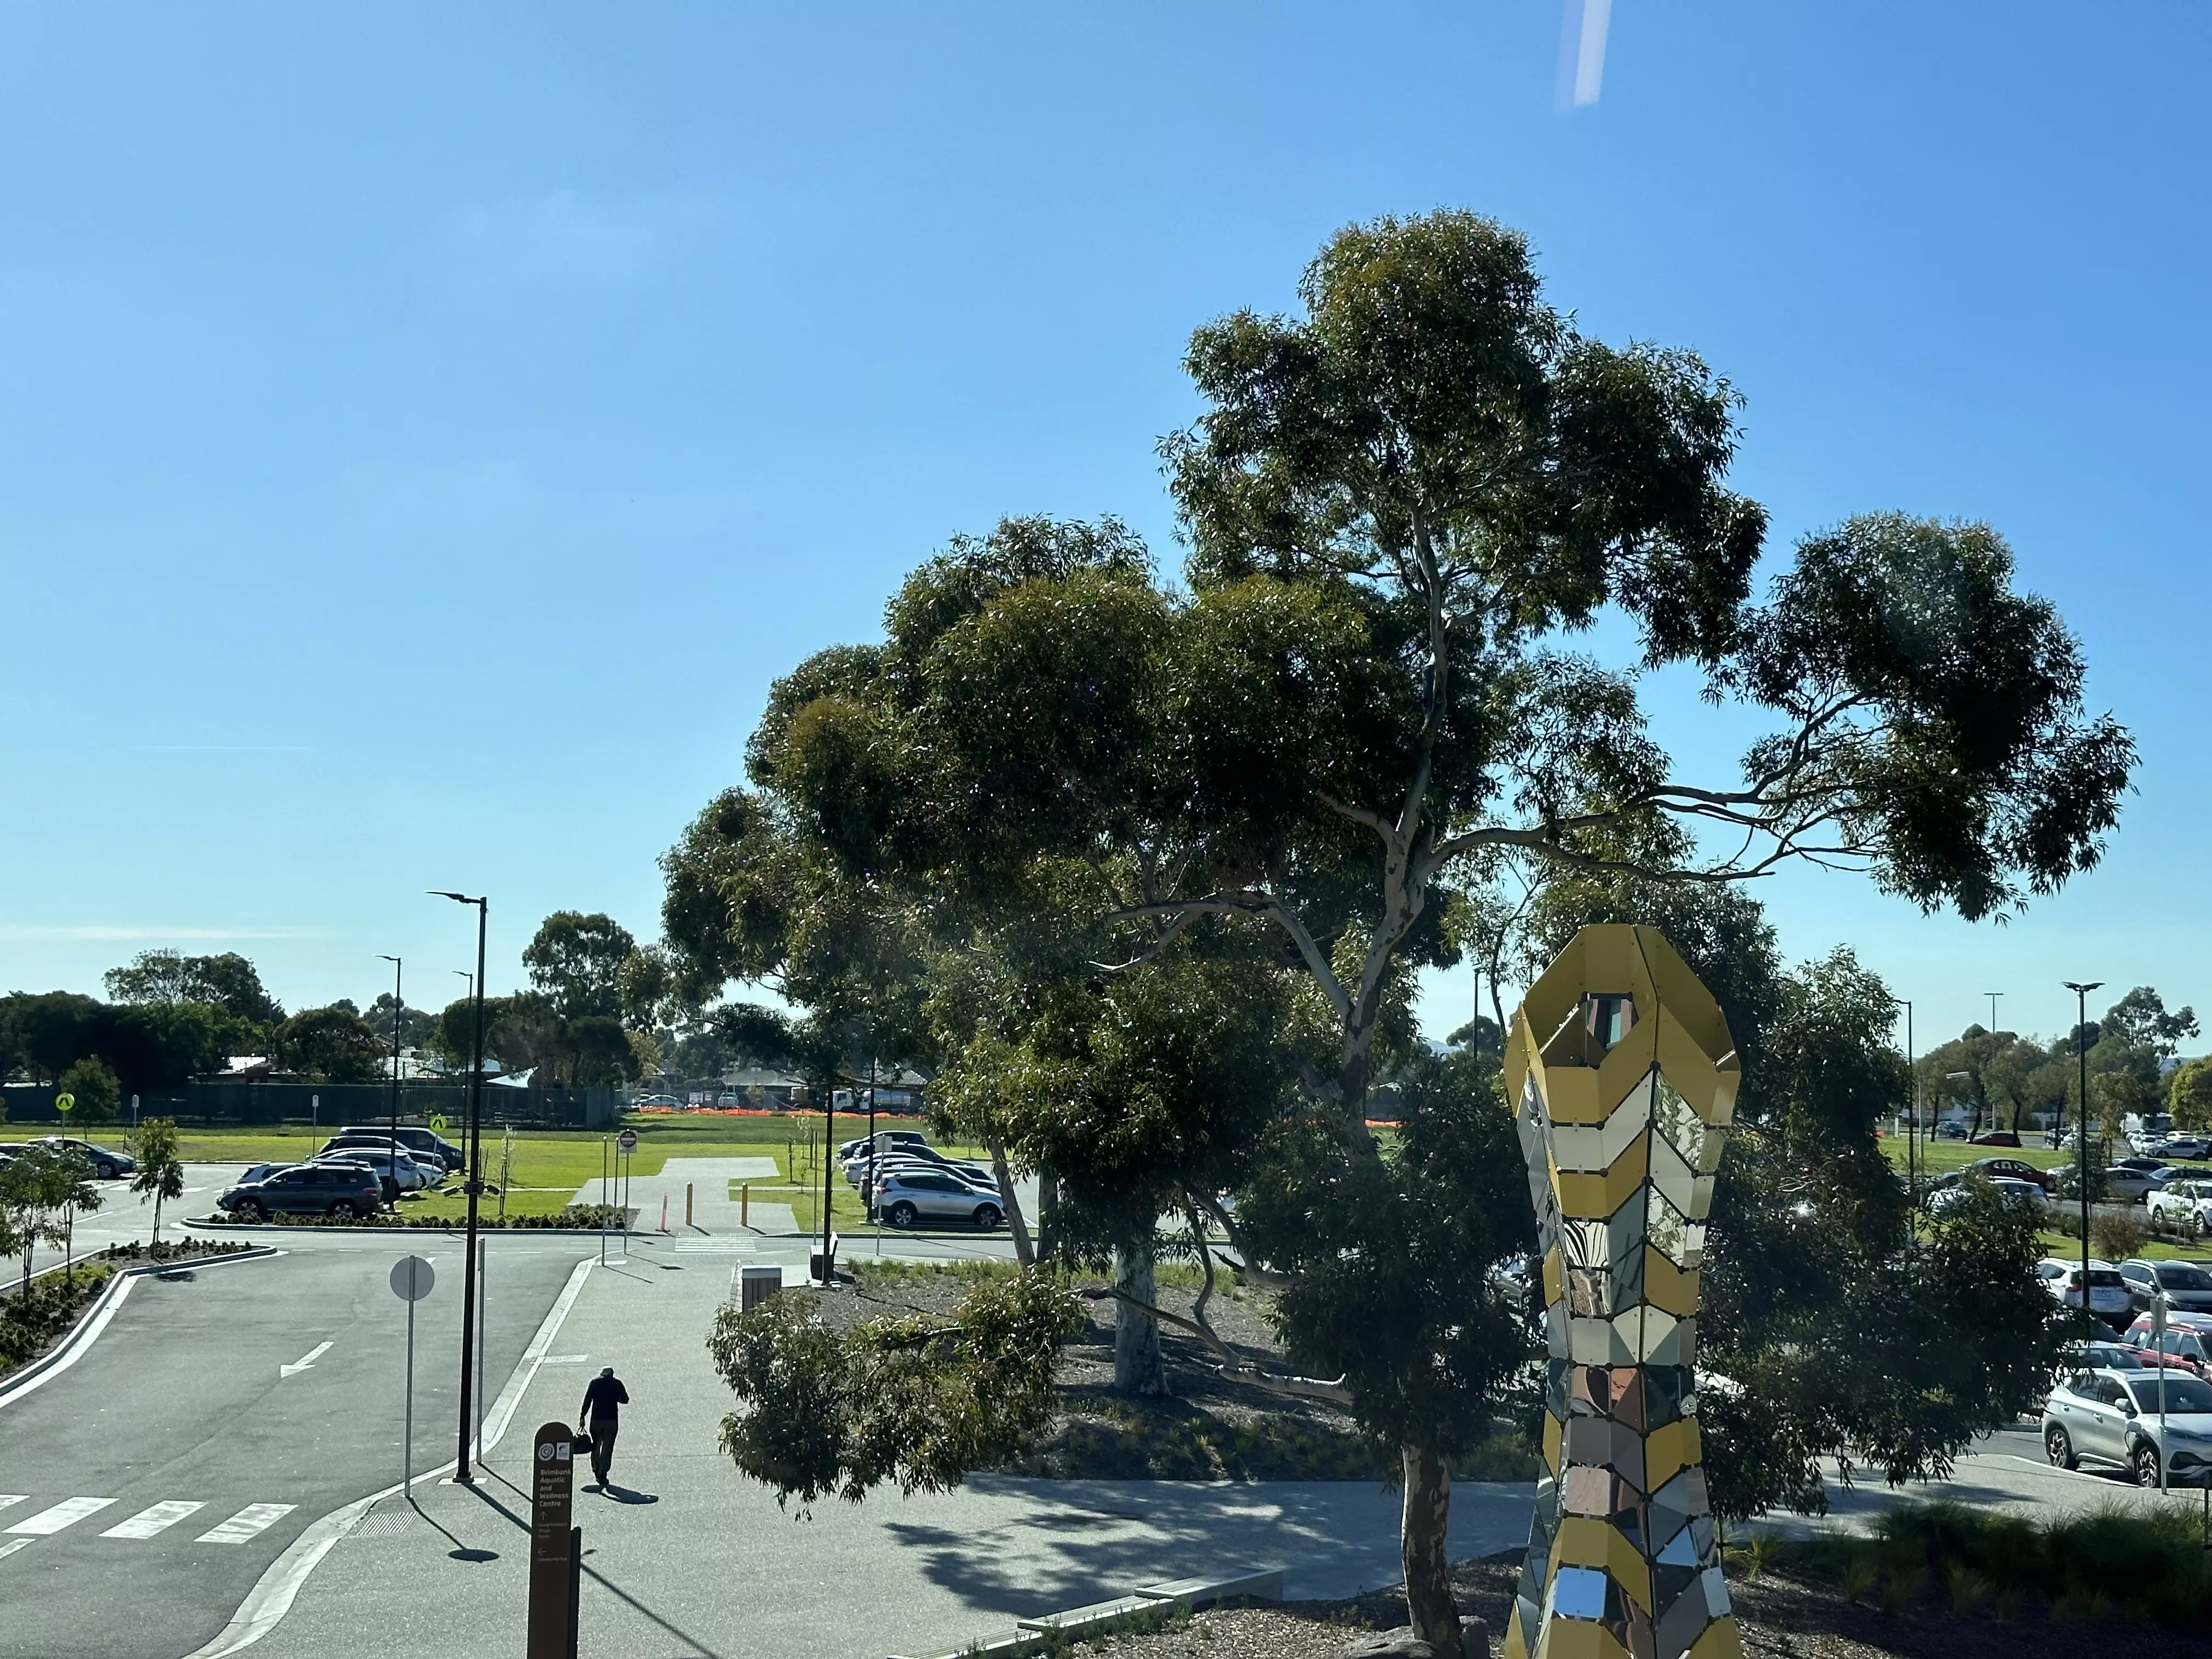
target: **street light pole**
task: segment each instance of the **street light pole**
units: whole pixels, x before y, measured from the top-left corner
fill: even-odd
[[[2079,1121],[2079,1152],[2077,1158],[2077,1185],[2079,1188],[2081,1252],[2081,1304],[2086,1326],[2093,1316],[2090,1291],[2090,1212],[2087,1124],[2089,1116],[2087,1074],[2086,994],[2100,988],[2102,982],[2077,983],[2067,981],[2066,987],[2077,994],[2077,1043],[2080,1098],[2077,1112]]]
[[[396,1188],[398,1156],[397,1130],[398,1126],[402,997],[402,957],[380,953],[380,958],[393,963],[395,969],[392,1018],[392,1067],[390,1116],[390,1169]]]
[[[1915,1208],[1917,1200],[1914,1146],[1919,1114],[1919,1084],[1915,1063],[1912,1022],[1913,1005],[1910,1000],[1898,999],[1893,996],[1890,1000],[1905,1010],[1907,1024],[1908,1074],[1911,1080],[1911,1118],[1906,1132],[1908,1176],[1908,1218],[1909,1237],[1917,1243],[1917,1216]]]
[[[477,1297],[479,1200],[483,1188],[481,1178],[481,1111],[484,1041],[483,995],[488,896],[471,897],[458,892],[433,890],[433,894],[478,908],[477,969],[472,982],[473,1015],[472,1063],[470,1077],[466,1193],[467,1212],[460,1374],[460,1390],[456,1482],[464,1485],[474,1485],[471,1465],[471,1440]]]

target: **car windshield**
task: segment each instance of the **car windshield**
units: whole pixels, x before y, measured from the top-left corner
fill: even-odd
[[[2166,1262],[2157,1265],[2156,1273],[2159,1282],[2165,1288],[2172,1290],[2201,1291],[2212,1290],[2212,1276],[2196,1265],[2182,1262]]]
[[[2212,1385],[2195,1376],[2167,1370],[2163,1378],[2164,1409],[2170,1413],[2212,1413]],[[2139,1411],[2155,1413],[2160,1408],[2160,1379],[2154,1376],[2129,1379],[2128,1383]]]
[[[2115,1269],[2092,1269],[2087,1275],[2088,1282],[2093,1288],[2100,1288],[2119,1286],[2124,1284],[2122,1275]]]

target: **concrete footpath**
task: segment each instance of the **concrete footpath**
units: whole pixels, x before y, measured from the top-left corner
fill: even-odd
[[[1016,1620],[1103,1601],[1157,1581],[1281,1566],[1290,1597],[1341,1595],[1397,1581],[1395,1494],[1366,1483],[1058,1482],[985,1477],[950,1495],[878,1496],[856,1507],[826,1500],[808,1517],[780,1510],[765,1490],[742,1479],[714,1443],[731,1399],[708,1363],[702,1340],[714,1312],[730,1295],[735,1263],[662,1252],[592,1268],[474,1492],[444,1482],[381,1503],[329,1552],[276,1629],[254,1649],[258,1659],[315,1659],[369,1652],[456,1659],[521,1652],[524,1623],[529,1447],[538,1424],[574,1419],[587,1378],[611,1363],[629,1389],[610,1495],[580,1492],[576,1511],[587,1549],[580,1620],[580,1652],[709,1659],[880,1659],[888,1653],[943,1653],[1012,1629]],[[1526,1540],[1529,1488],[1468,1486],[1455,1492],[1451,1549],[1461,1557],[1517,1547]]]

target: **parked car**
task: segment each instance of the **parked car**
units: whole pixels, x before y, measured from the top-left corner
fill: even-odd
[[[74,1137],[55,1135],[41,1137],[27,1144],[55,1150],[72,1151],[83,1157],[91,1166],[96,1179],[109,1180],[135,1173],[137,1168],[135,1159],[126,1152]]]
[[[2071,1344],[2059,1370],[2060,1380],[2075,1370],[2134,1370],[2148,1369],[2153,1364],[2171,1364],[2179,1367],[2179,1362],[2161,1354],[2141,1349],[2124,1340],[2107,1341],[2093,1340]]]
[[[285,1166],[261,1182],[229,1187],[216,1199],[216,1207],[246,1221],[258,1221],[276,1214],[325,1214],[335,1217],[370,1216],[384,1207],[380,1176],[365,1164],[331,1162]]]
[[[2199,1159],[2212,1156],[2212,1143],[2201,1136],[2168,1136],[2148,1150],[2170,1162]]]
[[[926,1146],[908,1143],[895,1148],[885,1156],[884,1169],[886,1174],[903,1165],[917,1164],[950,1170],[972,1182],[981,1182],[995,1188],[996,1176],[987,1165],[970,1160],[955,1159]],[[864,1184],[874,1163],[870,1151],[865,1148],[845,1165],[848,1182],[858,1187]]]
[[[2147,1216],[2153,1227],[2168,1229],[2190,1237],[2201,1237],[2212,1230],[2212,1182],[2184,1179],[2169,1182],[2145,1199]]]
[[[893,1146],[926,1146],[927,1139],[921,1132],[908,1130],[886,1130],[878,1132],[878,1139],[885,1140]],[[837,1155],[841,1162],[848,1162],[870,1151],[872,1143],[868,1138],[861,1137],[840,1145]]]
[[[463,1148],[448,1142],[425,1126],[400,1125],[395,1132],[401,1150],[426,1167],[440,1167],[448,1172],[460,1170],[467,1160]],[[380,1142],[388,1146],[395,1133],[390,1126],[348,1126],[337,1131],[337,1138],[349,1142],[361,1138],[372,1144]]]
[[[922,1168],[885,1171],[877,1198],[878,1214],[892,1227],[906,1229],[925,1220],[967,1224],[988,1231],[1004,1224],[1004,1214],[995,1194],[988,1194],[947,1171]]]
[[[665,1093],[654,1093],[638,1097],[630,1103],[634,1109],[657,1108],[674,1108],[684,1104],[675,1096]]]
[[[2142,1201],[2161,1184],[2146,1170],[2114,1165],[2104,1170],[2101,1189],[2092,1196],[2098,1201],[2130,1204]],[[2049,1191],[2059,1197],[2078,1197],[2073,1164],[2062,1164],[2048,1171]]]
[[[2129,1285],[2134,1306],[2145,1311],[2162,1303],[2171,1313],[2212,1313],[2212,1274],[2192,1262],[2169,1260],[2130,1259],[2119,1264],[2119,1272]]]
[[[2050,1203],[2039,1184],[2010,1177],[1994,1177],[1988,1182],[2010,1206],[2022,1209],[2039,1218],[2050,1209]],[[1968,1188],[1964,1181],[1943,1187],[1931,1196],[1927,1206],[1930,1214],[1942,1215],[1964,1200]]]
[[[1968,1128],[1966,1125],[1954,1121],[1948,1121],[1938,1124],[1934,1132],[1934,1139],[1943,1139],[1965,1140],[1968,1139]]]
[[[2088,1273],[2089,1311],[2120,1329],[2133,1316],[2133,1303],[2124,1280],[2111,1263],[2092,1259]],[[2038,1265],[2037,1273],[2046,1289],[2063,1305],[2080,1308],[2082,1301],[2081,1264],[2046,1256]]]
[[[2212,1169],[2198,1164],[2161,1163],[2150,1171],[2158,1180],[2161,1188],[2176,1181],[2189,1181],[2212,1182]]]
[[[2018,1148],[2021,1144],[2020,1138],[2016,1133],[2011,1131],[1994,1130],[1973,1137],[1970,1144],[1985,1146]]]
[[[2139,1316],[2124,1335],[2123,1343],[2148,1363],[2178,1364],[2199,1375],[2212,1376],[2212,1318],[2185,1314],[2169,1316],[2165,1330],[2157,1330],[2148,1315]]]
[[[384,1200],[389,1204],[403,1193],[424,1190],[443,1177],[442,1169],[435,1177],[413,1161],[404,1151],[395,1155],[386,1146],[371,1150],[351,1148],[320,1153],[306,1162],[312,1164],[351,1164],[366,1166],[379,1176]]]
[[[1959,1176],[1978,1172],[1993,1179],[2002,1178],[2021,1180],[2033,1182],[2047,1193],[2051,1189],[2046,1172],[2021,1160],[1998,1157],[1979,1158],[1960,1167],[1955,1173]]]
[[[2212,1382],[2172,1371],[2144,1373],[2083,1370],[2071,1373],[2046,1398],[2042,1421],[2046,1455],[2053,1465],[2071,1469],[2087,1460],[2125,1468],[2140,1486],[2158,1486],[2162,1461],[2168,1485],[2195,1486],[2212,1485]]]
[[[2167,1166],[2166,1160],[2154,1155],[2141,1155],[2115,1160],[2111,1166],[2115,1169],[2130,1169],[2154,1174]]]

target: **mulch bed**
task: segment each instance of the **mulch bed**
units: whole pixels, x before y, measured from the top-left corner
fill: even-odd
[[[2053,1643],[2093,1642],[2099,1659],[2168,1659],[2212,1654],[2212,1638],[2192,1632],[2108,1621],[2091,1626],[2057,1626],[2038,1616],[2006,1623],[1988,1616],[1956,1617],[1931,1610],[1891,1614],[1850,1601],[1835,1589],[1769,1570],[1755,1580],[1729,1579],[1748,1659],[2008,1659]],[[1109,1637],[1090,1645],[1090,1652],[1127,1659],[1335,1659],[1359,1632],[1400,1627],[1406,1622],[1402,1598],[1394,1590],[1341,1601],[1224,1607],[1203,1612],[1176,1627],[1147,1634]],[[1462,1611],[1484,1620],[1497,1655],[1519,1571],[1512,1562],[1468,1562],[1454,1572]]]

